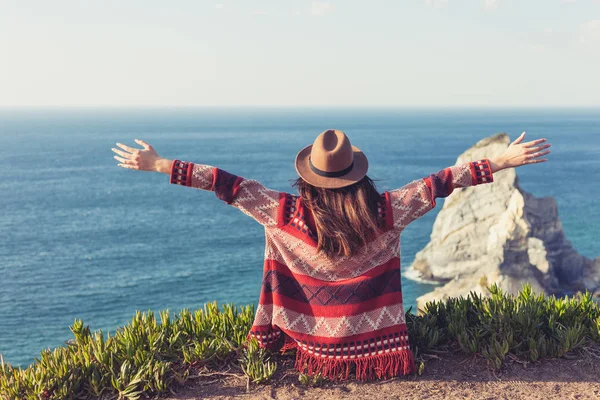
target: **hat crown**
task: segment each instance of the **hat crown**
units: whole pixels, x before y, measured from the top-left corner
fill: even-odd
[[[327,172],[334,172],[341,171],[349,167],[353,162],[354,153],[350,141],[343,131],[329,129],[320,134],[315,140],[312,147],[310,157],[310,161],[315,168]]]

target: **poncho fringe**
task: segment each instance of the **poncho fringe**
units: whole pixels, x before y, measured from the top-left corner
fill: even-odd
[[[347,380],[354,371],[354,376],[357,381],[366,381],[376,379],[389,379],[401,375],[405,375],[416,372],[412,350],[408,349],[404,349],[382,354],[357,358],[350,358],[344,359],[323,357],[313,355],[297,347],[295,343],[290,343],[281,348],[282,352],[295,348],[296,352],[294,367],[300,372],[312,377],[319,375],[333,381],[343,380]]]

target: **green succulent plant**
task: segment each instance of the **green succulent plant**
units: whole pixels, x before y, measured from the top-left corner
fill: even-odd
[[[128,324],[118,329],[113,335],[92,330],[77,318],[71,327],[73,337],[65,346],[50,350],[43,350],[33,363],[26,368],[14,367],[4,361],[0,354],[0,399],[90,399],[94,398],[137,399],[167,392],[171,386],[186,383],[192,367],[200,365],[215,369],[237,365],[254,384],[269,382],[276,372],[278,356],[260,347],[255,339],[246,339],[256,313],[253,305],[237,307],[233,304],[219,305],[215,302],[193,311],[185,309],[172,317],[169,311],[153,312],[137,312]],[[415,356],[453,346],[460,351],[481,356],[495,369],[502,368],[508,357],[534,362],[547,357],[563,357],[590,342],[600,342],[600,307],[588,292],[561,298],[533,293],[531,286],[525,285],[517,295],[508,295],[495,285],[488,286],[489,297],[472,292],[468,296],[427,303],[419,316],[407,311],[406,320],[411,347]],[[325,384],[328,380],[299,374],[299,382],[312,386]],[[418,370],[421,374],[425,366],[420,360]]]

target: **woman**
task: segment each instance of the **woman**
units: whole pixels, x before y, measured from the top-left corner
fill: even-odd
[[[433,208],[437,198],[447,197],[456,188],[493,182],[493,174],[503,169],[547,161],[541,157],[550,152],[544,138],[524,143],[525,131],[498,158],[478,160],[447,168],[394,190],[379,193],[367,175],[368,163],[366,156],[339,130],[326,130],[315,141],[297,154],[295,165],[300,178],[295,182],[299,195],[271,190],[253,180],[248,180],[208,165],[162,158],[147,142],[135,139],[143,150],[116,143],[122,150],[113,148],[120,167],[169,174],[171,183],[215,192],[217,197],[252,217],[265,228],[266,242],[263,278],[259,303],[249,337],[255,337],[262,346],[274,350],[296,348],[296,368],[311,375],[318,372],[331,379],[346,379],[353,370],[357,379],[387,378],[413,372],[415,367],[408,340],[401,289],[399,244],[401,231],[409,224]]]

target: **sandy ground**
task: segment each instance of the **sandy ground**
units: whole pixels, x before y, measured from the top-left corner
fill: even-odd
[[[222,399],[316,399],[321,400],[344,399],[471,399],[476,400],[507,399],[600,399],[600,344],[576,352],[575,358],[546,360],[535,363],[524,363],[512,361],[501,371],[494,372],[488,368],[485,360],[460,354],[442,353],[426,361],[423,375],[397,378],[391,380],[368,383],[349,382],[338,384],[327,384],[321,387],[308,387],[298,383],[298,374],[292,367],[293,359],[286,359],[279,362],[278,371],[272,382],[267,385],[250,385],[248,392],[246,382],[239,371],[231,371],[229,375],[192,376],[186,385],[177,389],[176,395],[166,398],[170,400]]]

